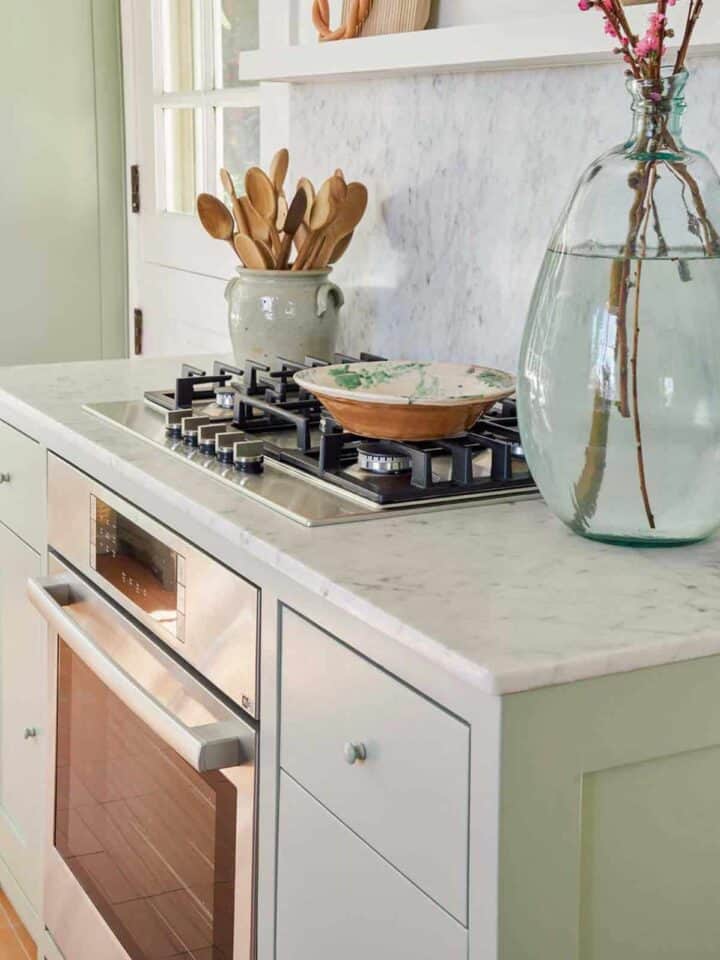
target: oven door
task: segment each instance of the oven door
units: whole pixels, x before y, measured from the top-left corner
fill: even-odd
[[[52,767],[51,843],[46,870],[44,921],[59,949],[68,960],[182,960],[250,960],[254,955],[255,826],[256,808],[256,729],[173,656],[169,655],[145,629],[127,616],[84,578],[52,558],[53,577],[28,582],[29,597],[48,623],[52,716],[57,717]]]

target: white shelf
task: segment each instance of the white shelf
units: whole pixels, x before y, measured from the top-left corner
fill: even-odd
[[[242,54],[239,59],[239,79],[244,82],[316,82],[343,78],[380,77],[395,74],[432,73],[510,69],[604,62],[613,59],[609,38],[604,36],[599,16],[593,13],[581,14],[573,6],[570,13],[552,17],[508,20],[501,22],[433,29],[418,32],[322,43],[263,49]],[[720,14],[708,12],[699,26],[692,56],[720,53]],[[641,9],[632,13],[640,28],[645,19]]]

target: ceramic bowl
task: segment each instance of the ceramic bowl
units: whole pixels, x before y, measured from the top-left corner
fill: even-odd
[[[379,439],[409,441],[430,440],[457,435],[471,428],[479,417],[496,402],[515,392],[515,378],[508,373],[478,365],[408,361],[380,361],[337,364],[307,369],[294,374],[300,387],[319,398],[335,419],[349,432]]]

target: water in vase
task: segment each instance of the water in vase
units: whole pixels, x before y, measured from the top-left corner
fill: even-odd
[[[720,523],[720,257],[699,256],[697,246],[627,260],[618,256],[617,248],[604,249],[595,244],[565,252],[548,250],[531,309],[535,322],[527,327],[520,366],[519,412],[528,463],[550,508],[578,533],[607,540],[671,543],[702,539]],[[623,289],[627,291],[624,307],[618,305]]]

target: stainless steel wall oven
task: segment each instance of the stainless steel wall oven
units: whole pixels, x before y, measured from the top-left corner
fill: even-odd
[[[44,922],[66,960],[252,960],[255,953],[257,666],[259,592],[257,588],[58,458],[49,458],[49,577],[28,583],[31,599],[48,623],[51,713],[55,718],[48,860],[45,888]]]

